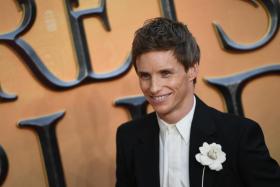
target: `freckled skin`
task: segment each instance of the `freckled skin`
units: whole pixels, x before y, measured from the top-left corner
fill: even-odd
[[[198,65],[195,65],[186,72],[184,66],[180,63],[177,60],[174,56],[172,51],[151,51],[143,54],[137,58],[136,62],[136,66],[137,72],[139,79],[140,87],[144,95],[149,102],[160,117],[167,122],[171,123],[175,123],[178,121],[189,112],[193,104],[194,86],[193,81],[196,77],[198,72]]]

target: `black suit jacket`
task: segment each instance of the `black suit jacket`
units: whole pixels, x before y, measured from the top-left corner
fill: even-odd
[[[199,147],[205,142],[212,143],[214,142],[221,145],[223,150],[226,154],[226,160],[223,164],[223,169],[219,171],[214,171],[206,167],[204,179],[204,187],[280,187],[280,168],[276,161],[271,158],[265,144],[262,131],[258,124],[251,120],[220,112],[207,106],[198,97],[191,128],[190,141],[189,164],[189,168],[190,187],[201,187],[203,166],[195,160],[195,156],[199,151]],[[120,126],[117,131],[117,138],[116,179],[116,187],[160,187],[159,176],[159,128],[155,112],[140,119],[128,122]]]

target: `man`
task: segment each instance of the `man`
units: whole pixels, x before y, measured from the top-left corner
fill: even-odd
[[[164,18],[155,18],[145,23],[143,27],[136,31],[132,47],[132,60],[138,76],[141,89],[144,95],[155,111],[139,119],[125,123],[117,129],[117,152],[116,187],[215,187],[280,187],[280,168],[276,161],[271,158],[265,144],[262,132],[258,124],[251,120],[220,112],[204,104],[199,98],[194,95],[194,86],[198,72],[200,53],[199,47],[192,35],[184,24]]]

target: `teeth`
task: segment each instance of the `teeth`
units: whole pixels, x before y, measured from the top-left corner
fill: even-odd
[[[163,95],[161,96],[155,96],[151,97],[157,102],[160,102],[164,100],[164,99],[168,97],[168,95]]]

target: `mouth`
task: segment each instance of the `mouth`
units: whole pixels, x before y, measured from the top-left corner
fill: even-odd
[[[150,100],[151,104],[159,104],[165,101],[166,99],[167,101],[167,98],[172,94],[170,93],[167,94],[155,96],[150,96]]]

